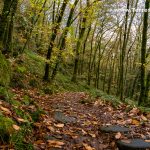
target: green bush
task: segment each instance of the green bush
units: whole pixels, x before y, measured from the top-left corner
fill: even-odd
[[[15,150],[33,150],[34,149],[32,144],[30,143],[25,142],[25,138],[27,134],[31,134],[32,133],[32,129],[30,124],[24,126],[22,126],[21,130],[18,132],[13,134],[10,140],[11,142],[14,146]]]
[[[2,54],[0,51],[0,85],[8,87],[6,86],[8,86],[10,82],[11,72],[10,64],[8,62]]]
[[[45,87],[44,86],[43,91],[45,94],[50,94],[50,95],[54,93],[54,89],[51,87]]]
[[[4,100],[9,102],[11,98],[11,95],[7,88],[5,87],[0,86],[0,99]]]
[[[36,79],[32,79],[29,81],[29,85],[33,87],[39,87],[39,84],[37,80]]]
[[[1,114],[0,115],[0,134],[1,136],[0,137],[3,142],[7,142],[8,144],[10,137],[10,136],[14,131],[13,126],[14,122],[11,118],[5,117]]]
[[[12,78],[10,84],[11,87],[16,88],[20,87],[21,88],[25,88],[26,87],[23,81],[24,77],[24,75],[14,71],[12,75]]]

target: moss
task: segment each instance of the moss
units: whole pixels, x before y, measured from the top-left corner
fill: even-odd
[[[1,136],[0,137],[3,142],[9,142],[10,136],[13,132],[14,134],[14,130],[12,126],[13,126],[14,122],[11,118],[5,117],[2,115],[0,115],[0,134]]]
[[[11,98],[11,97],[10,93],[6,87],[0,86],[0,99],[3,100],[8,101],[9,102]]]
[[[39,85],[40,85],[36,79],[32,79],[29,81],[29,85],[33,87],[39,87]]]
[[[25,138],[27,134],[31,134],[32,133],[32,129],[30,124],[22,126],[21,130],[18,132],[13,134],[10,140],[10,141],[14,146],[15,150],[33,150],[34,149],[32,144],[27,142],[25,139]]]
[[[1,59],[0,64],[0,85],[4,86],[8,86],[10,82],[11,72],[10,65],[3,55],[2,54],[0,51],[0,61]]]
[[[54,93],[54,89],[51,87],[45,87],[44,89],[43,87],[43,92],[46,94],[50,94],[50,95]]]

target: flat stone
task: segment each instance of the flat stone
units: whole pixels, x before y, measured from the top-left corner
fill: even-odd
[[[60,122],[63,123],[75,123],[76,122],[76,118],[67,116],[62,113],[63,112],[57,111],[54,113],[54,118],[55,120]]]
[[[105,126],[100,128],[100,130],[107,133],[114,132],[119,132],[126,133],[130,131],[130,129],[126,127],[124,127],[117,125],[108,125],[110,126]]]
[[[147,150],[145,149],[150,148],[150,143],[148,142],[146,142],[142,139],[129,139],[127,140],[121,140],[117,141],[117,145],[119,149],[120,150]]]

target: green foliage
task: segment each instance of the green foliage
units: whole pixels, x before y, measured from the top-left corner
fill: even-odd
[[[24,75],[14,71],[12,75],[12,78],[10,84],[11,87],[16,88],[16,87],[19,88],[17,87],[23,88],[27,87],[26,86],[23,81],[24,77]]]
[[[17,108],[22,105],[21,102],[20,102],[16,100],[13,99],[9,102],[16,108]]]
[[[146,112],[150,113],[150,108],[148,107],[143,107],[141,106],[139,107],[142,112]]]
[[[4,86],[8,86],[10,82],[11,70],[10,66],[8,62],[2,54],[0,51],[0,85]]]
[[[18,132],[12,135],[11,140],[10,138],[11,143],[13,143],[15,150],[33,150],[34,149],[32,144],[30,143],[25,142],[25,137],[27,134],[31,134],[32,130],[31,125],[30,124],[22,126],[21,130]]]
[[[33,74],[34,74],[38,75],[36,76],[41,75],[39,76],[43,75],[45,62],[40,56],[39,58],[39,55],[31,51],[26,51],[25,56],[26,60],[23,65],[26,66],[27,71]]]
[[[3,142],[9,142],[10,135],[14,132],[14,130],[12,126],[13,126],[14,122],[11,118],[5,117],[1,114],[0,115],[0,134],[1,136],[0,137]]]
[[[29,85],[33,87],[39,87],[40,84],[39,83],[36,79],[32,79],[29,81]]]
[[[30,115],[23,110],[19,109],[14,107],[14,110],[18,117],[19,116],[21,118],[25,119],[26,120],[30,120]]]
[[[3,100],[10,102],[11,98],[11,94],[8,89],[8,88],[0,86],[0,98]]]
[[[30,104],[32,101],[28,95],[24,95],[23,98],[23,103],[26,105],[30,105]]]
[[[30,113],[31,116],[33,121],[35,122],[39,121],[41,114],[45,113],[44,112],[44,111],[38,108],[36,111]]]
[[[52,86],[50,87],[49,85],[48,87],[44,87],[43,90],[44,93],[46,94],[50,94],[50,95],[54,93],[55,90],[54,90]]]
[[[18,73],[25,73],[26,72],[26,68],[23,66],[18,66],[16,70]]]

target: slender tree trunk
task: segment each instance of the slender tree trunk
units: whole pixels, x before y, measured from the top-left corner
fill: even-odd
[[[64,0],[62,5],[60,9],[60,11],[56,17],[57,17],[57,19],[52,29],[52,33],[50,39],[50,43],[48,49],[46,58],[48,59],[46,60],[50,60],[51,58],[52,52],[54,45],[54,44],[57,34],[59,28],[64,14],[65,9],[69,1],[70,0]],[[49,80],[49,76],[50,64],[48,63],[46,63],[45,68],[45,73],[43,78],[46,82],[47,81]]]
[[[76,82],[77,80],[78,67],[79,63],[80,50],[81,44],[82,41],[85,33],[87,20],[88,11],[86,10],[84,14],[83,13],[83,18],[81,22],[81,28],[79,32],[79,36],[76,47],[76,51],[74,63],[74,67],[72,79],[73,82]],[[87,8],[89,5],[89,0],[85,1],[87,2]]]
[[[13,33],[14,23],[14,19],[16,12],[18,4],[18,0],[14,0],[12,6],[11,18],[9,24],[8,35],[7,42],[5,43],[6,51],[6,52],[9,56],[9,53],[12,53],[12,49],[13,39]]]
[[[92,35],[92,39],[90,44],[91,44],[90,48],[90,52],[88,66],[88,78],[87,82],[89,86],[91,83],[91,76],[92,70],[94,63],[96,55],[96,54],[98,47],[99,46],[96,47],[94,52],[93,61],[92,60],[93,46],[93,41],[96,28],[96,24],[95,23],[94,29]],[[98,36],[98,35],[97,34],[97,36]],[[99,45],[99,42],[98,43]]]
[[[59,50],[58,58],[57,58],[55,66],[52,72],[51,81],[54,80],[55,77],[57,73],[58,67],[61,61],[61,54],[64,49],[65,49],[66,41],[65,42],[66,38],[66,37],[68,33],[70,25],[71,27],[73,15],[77,4],[79,0],[75,0],[74,4],[71,9],[69,15],[66,26],[63,33],[62,34],[61,39],[60,37],[59,48],[58,46]]]
[[[126,13],[125,19],[125,23],[124,36],[123,45],[121,54],[120,67],[120,100],[123,101],[124,99],[123,95],[124,91],[124,62],[125,54],[127,43],[127,33],[128,19],[128,15],[129,17],[128,11]],[[127,10],[129,9],[129,0],[127,2]]]
[[[4,0],[4,4],[1,17],[0,20],[0,49],[2,52],[5,51],[4,42],[6,41],[4,41],[6,33],[8,31],[7,27],[8,25],[8,17],[10,13],[10,9],[12,4],[12,0]]]
[[[148,71],[146,82],[145,93],[145,102],[148,102],[149,93],[150,89],[150,71]]]
[[[84,42],[83,46],[83,50],[81,60],[81,70],[80,68],[81,72],[81,76],[83,74],[84,70],[83,71],[84,64],[84,60],[86,47],[87,41],[90,34],[91,29],[91,25],[90,25],[85,39]]]
[[[142,103],[144,103],[146,99],[145,96],[145,70],[146,56],[146,52],[147,38],[148,22],[148,14],[149,4],[149,0],[146,0],[145,5],[145,9],[147,9],[147,12],[144,12],[143,28],[142,42],[141,51],[141,88],[140,92],[139,105]]]

